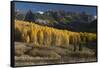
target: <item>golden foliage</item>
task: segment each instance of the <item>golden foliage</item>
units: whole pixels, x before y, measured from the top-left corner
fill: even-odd
[[[56,46],[54,45],[59,46],[68,46],[70,44],[74,44],[85,43],[87,42],[96,40],[96,34],[83,32],[73,32],[65,30],[62,30],[50,27],[44,26],[43,26],[30,22],[21,21],[15,20],[15,37],[18,37],[14,39],[16,40],[14,41],[18,40],[16,41],[22,41],[27,43],[31,43],[38,44],[41,46],[43,45],[44,46]],[[20,40],[17,38],[21,38]],[[16,34],[17,33],[19,34]]]

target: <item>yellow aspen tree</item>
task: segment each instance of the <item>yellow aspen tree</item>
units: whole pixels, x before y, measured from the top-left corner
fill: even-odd
[[[43,37],[43,31],[40,31],[39,34],[40,35],[39,38],[39,42],[42,47],[43,44],[43,40],[44,42]]]
[[[30,42],[30,38],[28,34],[27,37],[25,38],[27,38],[26,42],[29,43]]]
[[[66,47],[69,46],[69,35],[65,32],[64,34],[63,32],[62,41],[62,46]]]

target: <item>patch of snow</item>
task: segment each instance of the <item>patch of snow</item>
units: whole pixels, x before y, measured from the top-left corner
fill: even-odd
[[[94,19],[98,18],[96,17],[98,16],[94,16]]]
[[[41,11],[38,11],[38,13],[43,14],[45,12]]]

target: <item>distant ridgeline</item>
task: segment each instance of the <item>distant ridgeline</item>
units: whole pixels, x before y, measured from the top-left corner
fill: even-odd
[[[33,22],[37,24],[47,26],[56,28],[61,29],[66,29],[71,31],[80,32],[91,32],[96,33],[97,24],[97,20],[94,16],[90,15],[85,12],[80,13],[74,12],[66,12],[62,10],[56,10],[58,11],[50,10],[46,11],[41,13],[39,12],[34,13],[36,12],[33,13],[30,9],[27,13],[23,13],[19,11],[15,11],[15,19],[17,20],[21,20],[26,21]]]

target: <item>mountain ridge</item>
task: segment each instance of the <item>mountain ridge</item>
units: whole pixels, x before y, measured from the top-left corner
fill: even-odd
[[[19,13],[15,14],[16,17],[15,18],[19,20],[18,18],[20,18],[20,20],[29,21],[30,22],[34,22],[41,25],[45,26],[52,27],[60,29],[67,29],[72,31],[81,32],[81,31],[84,32],[96,32],[96,27],[98,26],[95,26],[94,25],[94,29],[90,30],[92,29],[89,29],[93,27],[91,26],[93,22],[96,24],[95,25],[98,23],[95,23],[95,21],[97,21],[97,19],[95,17],[84,12],[82,13],[69,12],[61,11],[53,11],[49,10],[42,13],[43,14],[38,13],[40,12],[34,13],[30,10],[25,14],[21,15],[20,13],[18,17],[17,14]],[[22,19],[21,17],[22,15]]]

